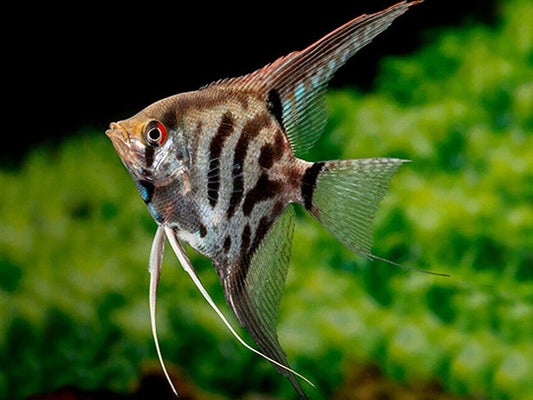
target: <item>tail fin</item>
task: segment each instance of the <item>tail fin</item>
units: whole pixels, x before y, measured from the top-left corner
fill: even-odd
[[[370,158],[364,159],[333,161],[315,163],[307,169],[303,177],[302,196],[305,206],[311,213],[329,232],[349,249],[358,254],[370,259],[377,258],[371,254],[373,223],[377,209],[386,192],[392,177],[400,165],[408,161],[394,158]]]

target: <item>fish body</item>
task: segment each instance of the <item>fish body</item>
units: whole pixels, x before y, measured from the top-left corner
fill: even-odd
[[[293,204],[300,204],[349,249],[367,258],[374,258],[371,252],[373,218],[393,174],[405,160],[389,158],[308,162],[300,158],[317,140],[326,122],[325,88],[331,76],[350,57],[415,3],[404,1],[381,12],[356,18],[302,51],[292,53],[248,75],[219,81],[196,91],[178,94],[158,101],[128,119],[112,124],[107,132],[124,164],[129,171],[145,204],[159,227],[150,259],[150,271],[154,279],[151,285],[151,309],[155,310],[155,296],[165,237],[169,240],[180,260],[206,298],[219,313],[198,280],[179,243],[183,240],[198,252],[210,258],[223,286],[227,303],[260,349],[260,354],[269,360],[277,370],[289,379],[300,397],[305,398],[305,394],[289,365],[278,339],[276,328],[278,310],[288,268],[294,223]],[[154,316],[153,329],[156,338]]]
[[[174,164],[175,172],[169,174],[172,178],[165,177],[160,181],[141,172],[141,178],[136,180],[138,190],[155,220],[175,227],[179,237],[187,242],[198,252],[208,257],[233,263],[246,252],[242,245],[242,237],[254,236],[249,232],[267,231],[276,216],[280,215],[289,203],[305,203],[301,188],[302,180],[306,170],[314,164],[296,158],[292,153],[290,144],[281,126],[269,109],[269,104],[257,93],[240,93],[236,91],[210,87],[197,92],[181,94],[155,103],[133,118],[145,120],[147,124],[153,120],[162,120],[165,126],[171,126],[170,135],[182,137],[178,140],[184,150],[174,148],[167,157],[179,158]],[[172,110],[172,117],[164,116],[167,110]],[[128,126],[128,121],[118,125]],[[176,118],[172,122],[167,118]]]

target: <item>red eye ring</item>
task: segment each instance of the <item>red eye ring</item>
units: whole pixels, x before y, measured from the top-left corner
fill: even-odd
[[[150,145],[155,146],[159,146],[163,144],[166,140],[167,135],[167,131],[164,125],[160,121],[154,120],[148,123],[145,129],[145,134],[146,142]]]

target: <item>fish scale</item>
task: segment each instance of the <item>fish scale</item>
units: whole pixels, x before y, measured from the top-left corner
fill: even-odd
[[[149,300],[152,330],[159,360],[169,382],[177,395],[164,363],[157,339],[155,305],[165,241],[169,242],[181,264],[203,296],[229,330],[242,345],[269,361],[279,373],[287,377],[301,399],[307,397],[297,378],[311,382],[291,368],[279,340],[276,327],[280,303],[289,265],[295,219],[294,204],[302,206],[347,248],[368,259],[382,259],[372,254],[372,226],[376,211],[396,170],[405,160],[386,158],[309,162],[299,158],[314,145],[326,124],[327,116],[325,92],[328,81],[339,67],[413,5],[421,1],[403,1],[380,12],[355,18],[303,50],[294,52],[248,75],[220,80],[197,90],[168,97],[154,103],[130,118],[112,124],[107,132],[121,160],[130,173],[143,200],[157,224],[149,262],[150,279]],[[242,340],[203,286],[181,244],[182,240],[198,252],[210,258],[223,286],[226,301],[242,327],[247,330],[259,349],[255,349]]]

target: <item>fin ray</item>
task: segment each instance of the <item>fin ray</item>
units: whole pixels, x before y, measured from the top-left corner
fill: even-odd
[[[318,175],[315,188],[312,197],[312,206],[309,211],[320,221],[327,230],[349,249],[366,258],[373,258],[371,251],[374,218],[380,202],[386,193],[390,180],[400,165],[408,161],[394,158],[371,158],[365,159],[333,161],[325,162],[324,167]]]
[[[226,296],[227,302],[233,310],[240,323],[250,334],[261,350],[271,358],[278,362],[273,365],[282,375],[286,376],[302,398],[307,398],[302,388],[292,374],[287,373],[290,368],[283,350],[279,342],[277,331],[277,323],[280,304],[288,269],[294,226],[295,214],[293,206],[289,204],[285,210],[269,228],[251,254],[246,253],[242,255],[240,261],[233,265],[218,265],[214,262],[219,272]],[[280,369],[280,364],[285,366]]]
[[[183,268],[189,275],[204,298],[226,326],[230,332],[238,341],[242,345],[249,350],[271,362],[274,365],[299,377],[314,387],[313,383],[302,375],[291,369],[287,366],[282,364],[247,344],[239,335],[232,326],[218,307],[204,287],[195,271],[178,239],[177,234],[171,227],[165,226],[165,232],[173,250]]]
[[[295,155],[300,156],[308,151],[318,139],[327,121],[326,86],[333,75],[347,60],[379,34],[386,30],[395,19],[407,11],[413,5],[422,1],[414,1],[402,1],[384,10],[369,15],[364,14],[343,25],[301,51],[293,52],[250,74],[241,77],[222,80],[212,84],[238,87],[262,91],[266,99],[271,98],[270,94],[275,90],[280,100],[283,125]]]

